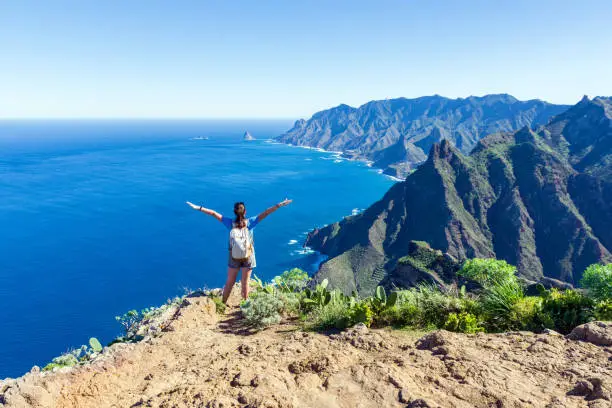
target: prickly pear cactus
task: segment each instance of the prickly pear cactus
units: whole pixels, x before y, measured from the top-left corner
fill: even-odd
[[[94,337],[93,337],[89,339],[89,342],[90,346],[94,352],[98,353],[102,351],[102,346],[98,339]]]
[[[381,303],[385,304],[387,300],[386,292],[384,288],[385,287],[379,286],[376,289],[376,297]]]
[[[386,307],[392,307],[396,304],[398,297],[398,293],[394,291],[395,292],[391,292],[387,298]]]

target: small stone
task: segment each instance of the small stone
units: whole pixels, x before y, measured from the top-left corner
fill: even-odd
[[[398,395],[398,401],[401,403],[409,403],[411,400],[411,396],[409,392],[405,389],[400,389]]]
[[[143,378],[148,381],[149,381],[153,379],[153,375],[154,374],[150,373],[148,374]]]
[[[234,377],[230,383],[231,386],[236,387],[250,386],[252,381],[247,379],[243,377],[241,373],[237,373]]]
[[[593,385],[588,381],[584,380],[581,380],[576,383],[574,387],[568,394],[570,395],[581,396],[585,396],[590,395],[593,391]]]
[[[368,333],[369,330],[367,326],[363,323],[358,323],[352,327],[353,330],[359,333],[366,334],[364,333]]]
[[[400,380],[392,375],[389,375],[388,380],[389,382],[397,388],[402,388],[401,380]]]
[[[414,400],[407,405],[407,408],[431,408],[431,407],[425,400],[421,399],[418,399]]]
[[[31,373],[39,373],[41,370],[39,366],[34,365],[31,369],[30,372]]]
[[[237,399],[239,403],[243,404],[247,404],[248,402],[248,400],[245,394],[241,393],[240,393]]]

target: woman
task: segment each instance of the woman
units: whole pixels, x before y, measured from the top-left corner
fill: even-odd
[[[228,261],[228,273],[227,280],[224,287],[222,301],[226,303],[237,278],[238,271],[242,269],[241,281],[242,295],[243,299],[247,299],[249,292],[249,282],[251,271],[256,265],[255,254],[253,244],[253,235],[252,231],[259,222],[278,209],[291,203],[293,201],[286,199],[281,202],[269,208],[257,216],[246,218],[246,208],[244,202],[238,202],[234,204],[234,209],[235,219],[224,216],[213,210],[187,202],[188,205],[194,209],[212,216],[224,224],[230,232],[230,243]]]

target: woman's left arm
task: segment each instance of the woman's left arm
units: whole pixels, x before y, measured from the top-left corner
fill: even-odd
[[[274,212],[278,209],[285,206],[289,205],[293,200],[286,199],[281,202],[267,209],[263,212],[259,214],[257,220],[258,222],[262,220],[269,215]]]

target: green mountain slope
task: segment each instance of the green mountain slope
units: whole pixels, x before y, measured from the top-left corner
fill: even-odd
[[[600,261],[612,261],[609,249],[612,245],[612,186],[609,181],[588,172],[579,172],[581,160],[574,160],[570,149],[561,149],[553,137],[557,120],[553,119],[551,127],[545,127],[536,132],[525,128],[513,133],[498,133],[481,140],[470,155],[466,156],[446,140],[432,146],[428,159],[404,181],[393,186],[382,199],[360,214],[311,232],[305,244],[331,257],[319,270],[319,278],[328,277],[341,288],[369,293],[382,280],[390,285],[395,283],[379,276],[381,268],[388,273],[394,269],[399,259],[408,253],[410,241],[424,241],[459,260],[474,257],[496,257],[517,265],[519,273],[529,281],[538,281],[545,277],[576,284],[587,265]],[[605,146],[606,136],[592,126],[582,130],[598,146]],[[605,114],[601,110],[589,113],[589,123],[599,124]],[[574,120],[566,120],[565,129],[573,129]],[[599,165],[595,174],[608,171],[607,166]],[[577,145],[581,139],[573,133],[573,144]],[[608,151],[601,149],[598,157],[607,157]]]

